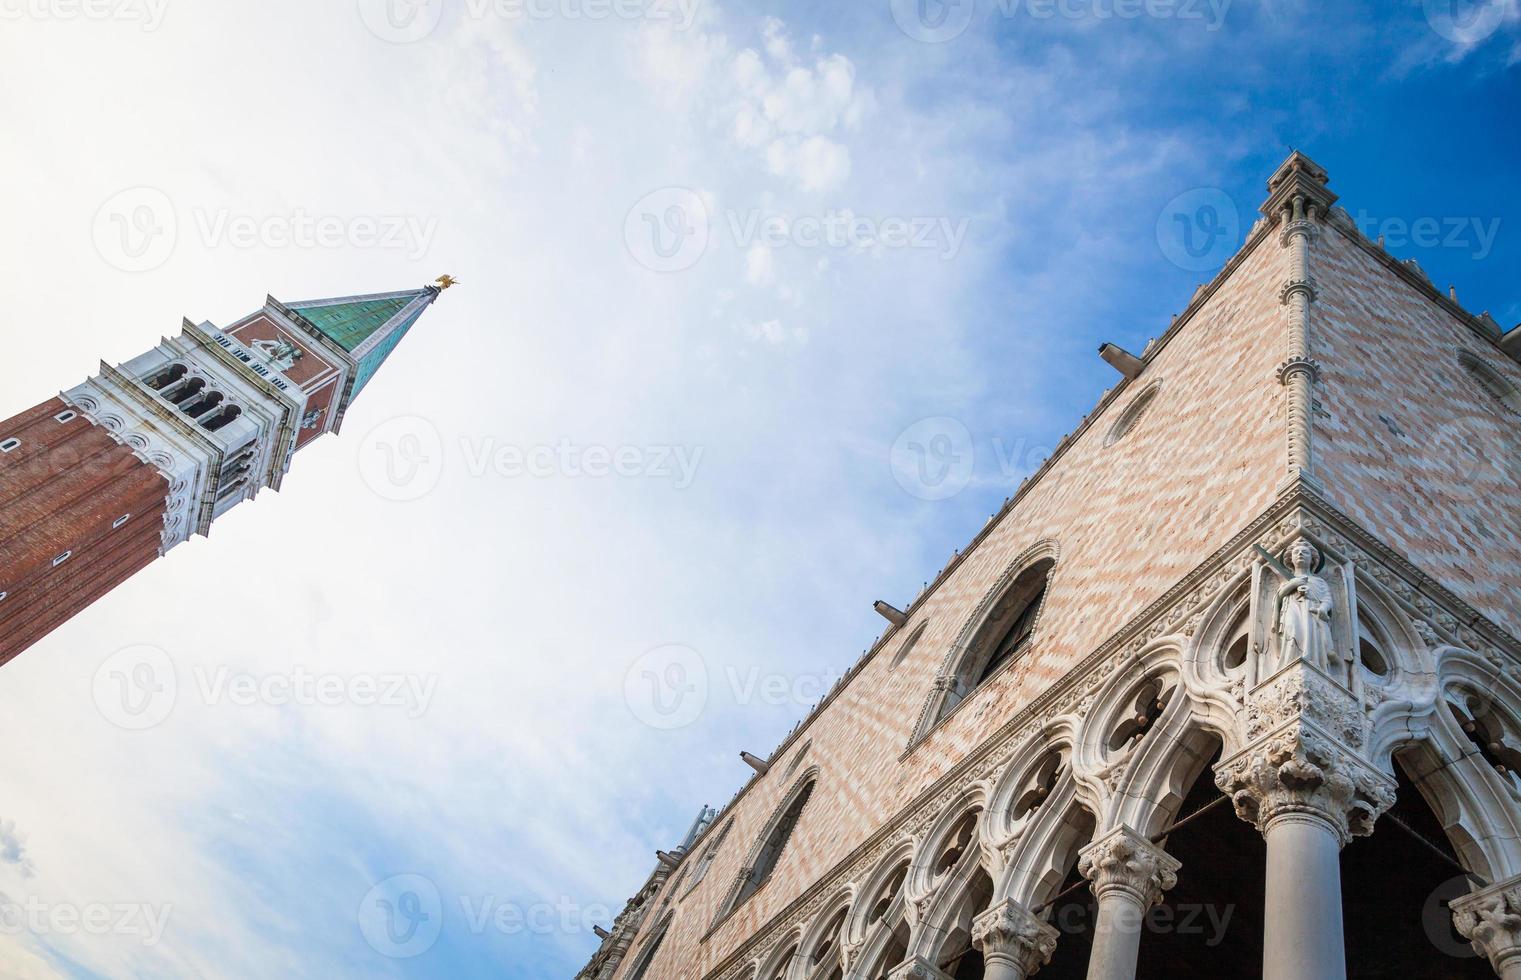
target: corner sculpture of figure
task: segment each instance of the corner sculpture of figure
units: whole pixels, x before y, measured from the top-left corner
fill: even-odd
[[[1283,581],[1278,589],[1274,633],[1278,638],[1279,668],[1301,658],[1333,676],[1339,663],[1330,622],[1334,606],[1331,588],[1325,579],[1313,574],[1320,555],[1307,540],[1300,539],[1291,546],[1288,557],[1291,569],[1274,560],[1267,563]]]

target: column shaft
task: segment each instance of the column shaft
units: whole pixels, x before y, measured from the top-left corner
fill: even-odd
[[[1017,962],[1013,956],[1001,954],[996,954],[985,957],[984,980],[1026,980],[1027,975],[1022,966]]]
[[[1087,980],[1135,980],[1143,922],[1146,911],[1131,893],[1117,889],[1105,893],[1099,901],[1095,936],[1089,962]]]
[[[1340,841],[1337,831],[1324,820],[1304,813],[1286,813],[1271,820],[1266,828],[1267,856],[1263,980],[1346,980],[1339,859]]]

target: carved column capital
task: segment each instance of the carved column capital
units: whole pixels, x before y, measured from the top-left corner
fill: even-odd
[[[950,975],[941,970],[934,964],[918,956],[895,966],[888,973],[889,980],[955,980]]]
[[[973,918],[971,937],[973,947],[982,953],[987,964],[1004,959],[1016,968],[1020,976],[1032,975],[1049,961],[1054,952],[1059,935],[1059,931],[1011,899],[996,904]]]
[[[1176,873],[1182,864],[1149,840],[1128,827],[1122,825],[1085,846],[1080,853],[1079,872],[1092,883],[1092,891],[1101,902],[1108,893],[1119,893],[1129,896],[1144,910],[1161,903],[1163,892],[1176,885]]]
[[[1269,825],[1281,819],[1317,821],[1332,829],[1343,847],[1354,837],[1370,835],[1376,818],[1394,803],[1393,781],[1360,761],[1312,726],[1298,724],[1277,732],[1216,768],[1216,784],[1231,800],[1238,816],[1266,835]]]
[[[1521,875],[1473,892],[1450,903],[1457,932],[1472,943],[1475,950],[1487,956],[1496,974],[1504,975],[1507,967],[1521,960]]]

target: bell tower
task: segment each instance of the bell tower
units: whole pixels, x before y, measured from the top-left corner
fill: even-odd
[[[266,487],[278,490],[296,452],[323,434],[338,431],[348,407],[452,278],[420,289],[287,303],[268,297],[264,307],[226,328],[185,320],[179,335],[116,367],[102,363],[95,377],[0,424],[0,664],[6,662],[192,534],[207,534],[214,520]]]

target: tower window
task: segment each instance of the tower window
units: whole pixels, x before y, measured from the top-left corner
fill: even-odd
[[[0,452],[8,453],[20,447],[21,441],[17,438],[8,438],[0,442]]]
[[[0,601],[3,601],[8,596],[8,592],[0,592]]]
[[[222,402],[224,397],[221,392],[212,390],[199,398],[180,403],[181,411],[192,417],[203,416],[212,410]]]
[[[61,424],[69,422],[78,417],[76,412],[72,410],[68,410],[55,415],[55,421]]]
[[[187,373],[187,367],[182,364],[171,364],[152,375],[145,382],[148,387],[157,390],[161,390],[183,378]]]
[[[186,403],[200,393],[206,386],[205,380],[198,377],[192,377],[173,393],[165,396],[172,403],[179,405]]]
[[[228,405],[219,411],[201,419],[200,424],[209,431],[217,431],[239,417],[242,413],[242,409],[236,405]]]
[[[126,524],[129,521],[131,514],[124,514],[114,520],[112,524],[112,529],[118,529]]]
[[[57,567],[67,561],[72,557],[72,550],[66,551],[52,559],[52,567]]]

